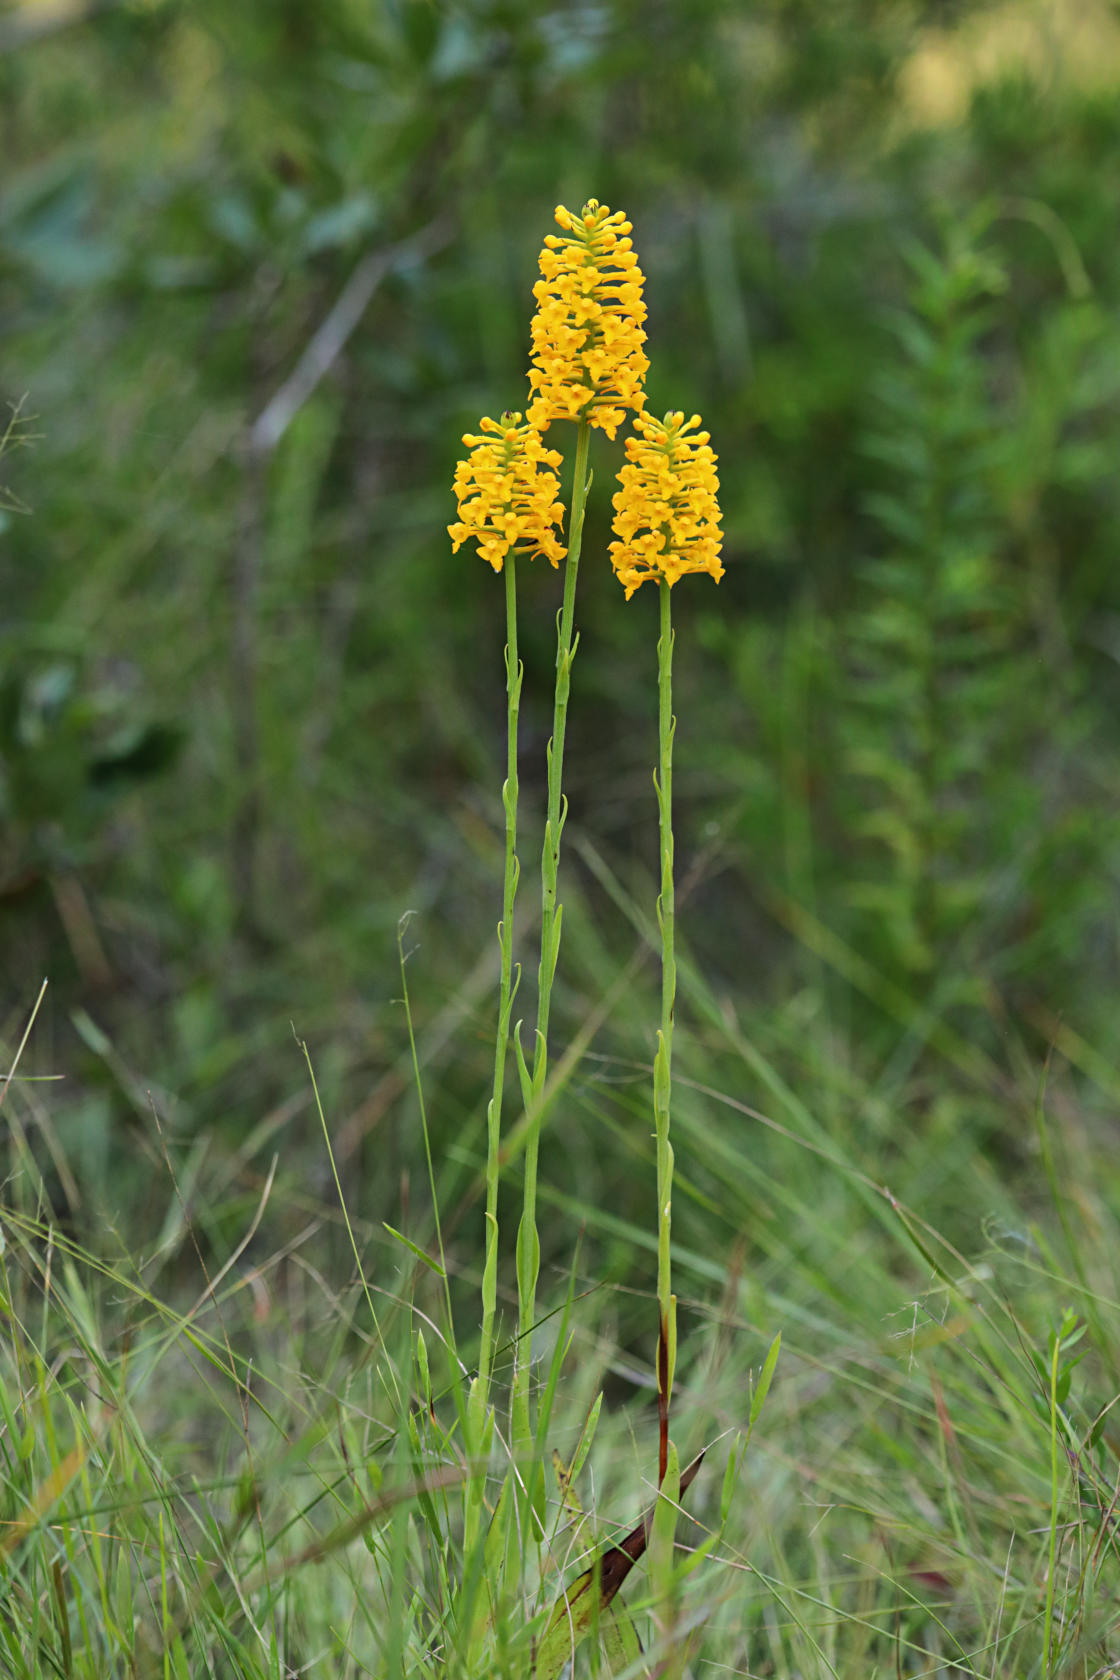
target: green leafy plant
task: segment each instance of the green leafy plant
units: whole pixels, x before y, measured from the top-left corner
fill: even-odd
[[[900,358],[873,386],[874,420],[862,447],[879,464],[884,486],[868,496],[868,510],[890,548],[860,570],[860,604],[847,618],[843,630],[850,684],[845,730],[847,763],[861,797],[850,818],[864,868],[848,889],[849,901],[859,913],[857,943],[921,990],[957,970],[966,989],[973,982],[968,967],[948,960],[968,933],[989,917],[993,886],[1018,826],[1029,820],[1018,785],[1008,794],[1001,771],[1028,742],[1030,673],[1022,648],[1023,614],[1000,542],[994,484],[1005,442],[979,346],[993,324],[992,302],[1006,288],[1006,275],[981,241],[982,225],[956,229],[943,257],[915,245],[908,254],[913,279],[909,307],[892,321]]]

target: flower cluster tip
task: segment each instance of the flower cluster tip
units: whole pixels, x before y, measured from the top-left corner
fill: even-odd
[[[541,278],[533,288],[537,307],[531,326],[530,419],[544,431],[555,419],[586,420],[613,439],[627,411],[640,412],[644,404],[644,380],[649,364],[644,352],[646,308],[643,299],[644,279],[631,241],[632,223],[592,198],[578,216],[560,204],[554,218],[565,234],[546,236],[539,260]]]
[[[456,466],[454,483],[459,519],[448,527],[455,553],[468,539],[476,539],[480,556],[499,573],[509,553],[527,553],[533,558],[544,554],[555,568],[567,551],[555,533],[563,526],[564,508],[559,499],[560,486],[556,471],[563,459],[558,452],[546,448],[536,426],[524,422],[521,412],[504,413],[500,422],[487,417],[481,418],[479,434],[465,434],[462,439],[470,454]]]
[[[698,430],[700,415],[686,419],[678,410],[659,420],[643,413],[635,417],[635,432],[626,442],[627,461],[618,474],[621,490],[614,496],[616,541],[610,545],[611,563],[629,599],[645,580],[664,580],[671,587],[684,575],[704,571],[718,582],[725,572],[720,559],[722,540],[718,494],[717,460],[707,431]]]

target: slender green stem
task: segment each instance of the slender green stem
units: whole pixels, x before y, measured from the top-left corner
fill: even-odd
[[[670,1141],[671,1071],[676,982],[675,935],[674,846],[672,823],[672,757],[675,726],[672,710],[672,664],[671,587],[665,579],[660,580],[660,634],[658,644],[659,697],[659,762],[655,783],[659,805],[661,874],[657,913],[662,945],[661,1021],[654,1067],[654,1103],[658,1221],[657,1297],[659,1321],[658,1333],[659,1459],[659,1483],[665,1476],[668,1448],[668,1418],[676,1355],[676,1300],[671,1291],[671,1209],[674,1156]]]
[[[562,774],[571,668],[578,646],[578,636],[573,639],[575,595],[588,483],[589,423],[585,418],[579,425],[576,446],[569,539],[562,608],[559,618],[553,728],[547,754],[548,804],[541,864],[542,890],[542,917],[537,1016],[531,1077],[522,1079],[530,1125],[525,1148],[523,1209],[517,1238],[517,1269],[519,1308],[519,1336],[513,1396],[513,1431],[515,1452],[524,1452],[532,1438],[529,1417],[528,1386],[540,1253],[536,1217],[538,1146],[543,1116],[542,1096],[547,1078],[548,1036],[552,989],[557,967],[561,933],[562,909],[557,898],[558,867],[566,807],[562,792]]]
[[[465,1439],[476,1468],[464,1489],[464,1557],[467,1570],[479,1566],[484,1525],[486,1463],[493,1435],[493,1415],[488,1401],[493,1367],[497,1288],[498,1240],[498,1196],[500,1175],[501,1123],[512,1005],[519,977],[513,966],[514,912],[520,868],[516,850],[518,797],[518,720],[523,673],[518,654],[515,556],[511,552],[505,561],[507,717],[507,772],[501,793],[505,819],[505,859],[502,918],[498,928],[500,956],[499,998],[492,1093],[487,1110],[485,1256],[481,1291],[482,1314],[478,1374],[469,1387]],[[479,1593],[471,1616],[468,1648],[475,1659],[485,1642],[487,1595]]]
[[[662,948],[661,1016],[653,1074],[653,1099],[656,1141],[658,1354],[657,1363],[659,1438],[659,1498],[654,1519],[650,1563],[656,1626],[666,1642],[665,1675],[671,1680],[683,1673],[684,1650],[672,1637],[678,1611],[678,1596],[673,1574],[673,1553],[680,1485],[679,1462],[669,1433],[670,1405],[676,1357],[676,1299],[671,1290],[671,1211],[674,1159],[670,1136],[672,1055],[676,983],[675,936],[674,842],[672,824],[672,761],[675,724],[672,709],[672,662],[671,585],[663,578],[659,581],[660,629],[658,644],[659,738],[658,767],[654,779],[658,802],[661,875],[656,909]]]
[[[482,1286],[482,1326],[479,1360],[480,1391],[485,1406],[492,1367],[496,1297],[501,1124],[506,1064],[508,1058],[511,1010],[515,989],[513,967],[514,911],[520,868],[516,850],[517,837],[519,704],[523,674],[518,655],[515,561],[512,553],[505,562],[506,606],[507,772],[501,795],[505,817],[505,862],[502,919],[498,930],[500,953],[499,1007],[496,1034],[492,1095],[487,1110],[486,1223],[485,1258]]]

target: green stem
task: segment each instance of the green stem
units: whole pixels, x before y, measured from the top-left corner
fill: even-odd
[[[519,706],[523,673],[518,654],[515,561],[511,553],[504,564],[506,591],[507,773],[501,794],[505,817],[505,862],[502,919],[498,929],[501,967],[492,1095],[487,1109],[486,1226],[485,1262],[482,1284],[482,1327],[479,1360],[480,1390],[485,1405],[492,1367],[496,1295],[501,1124],[505,1074],[509,1046],[511,1009],[515,990],[513,971],[514,909],[520,868],[516,850],[519,783],[517,770]]]
[[[519,705],[523,674],[518,655],[515,556],[511,552],[505,561],[507,716],[507,772],[501,793],[505,819],[505,861],[502,918],[498,930],[500,957],[499,1007],[495,1043],[493,1087],[487,1110],[485,1257],[481,1291],[482,1314],[478,1374],[470,1388],[467,1409],[467,1449],[476,1467],[465,1488],[464,1525],[464,1569],[482,1569],[485,1475],[494,1426],[489,1397],[493,1362],[497,1291],[498,1235],[498,1197],[500,1173],[501,1123],[512,1004],[517,987],[513,961],[515,901],[519,877],[519,862],[516,851],[519,786],[517,764]],[[477,1592],[467,1646],[475,1662],[486,1641],[487,1595]]]
[[[586,418],[578,424],[569,537],[562,608],[559,618],[553,728],[547,754],[548,804],[541,864],[542,890],[541,956],[538,977],[538,1002],[532,1070],[525,1094],[530,1121],[525,1149],[523,1209],[517,1237],[517,1270],[519,1309],[519,1334],[513,1393],[513,1431],[515,1454],[525,1453],[531,1440],[528,1389],[540,1249],[536,1221],[538,1148],[543,1115],[543,1094],[547,1077],[548,1034],[552,989],[557,968],[563,910],[556,897],[561,839],[567,807],[562,794],[562,774],[571,668],[578,646],[578,636],[573,640],[575,595],[587,492],[590,425]]]
[[[672,710],[672,663],[671,586],[663,578],[660,582],[660,634],[658,644],[659,705],[659,762],[655,783],[659,805],[661,874],[657,913],[662,945],[662,979],[661,1020],[654,1066],[654,1103],[658,1221],[657,1299],[658,1309],[659,1484],[665,1477],[668,1452],[668,1418],[676,1355],[676,1300],[671,1291],[671,1210],[674,1156],[670,1141],[671,1071],[676,982],[675,935],[674,846],[672,823],[672,757],[675,726]]]

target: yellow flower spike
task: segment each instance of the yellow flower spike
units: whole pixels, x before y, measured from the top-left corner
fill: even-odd
[[[646,312],[642,296],[645,281],[629,238],[633,226],[624,216],[591,199],[579,217],[560,205],[554,215],[566,236],[547,235],[539,261],[541,279],[533,288],[538,307],[531,325],[532,348],[529,381],[534,394],[528,409],[529,420],[543,431],[555,419],[586,420],[613,438],[628,409],[640,413],[645,401],[643,383],[649,362],[642,350]]]
[[[706,572],[718,582],[725,572],[719,557],[722,544],[718,498],[717,460],[706,431],[697,431],[701,418],[695,414],[686,422],[682,412],[674,412],[660,420],[640,413],[633,422],[638,435],[626,439],[627,461],[618,474],[621,490],[613,497],[615,542],[610,545],[611,563],[629,599],[645,580],[664,580],[671,586],[687,573]]]
[[[454,487],[460,519],[447,527],[455,552],[470,538],[476,539],[480,556],[499,573],[509,553],[545,554],[555,568],[567,551],[553,531],[563,526],[564,509],[559,499],[560,484],[555,471],[563,463],[560,453],[545,448],[538,429],[532,424],[522,424],[521,413],[505,413],[500,423],[486,416],[480,422],[480,435],[465,434],[462,440],[471,453],[455,467]]]

